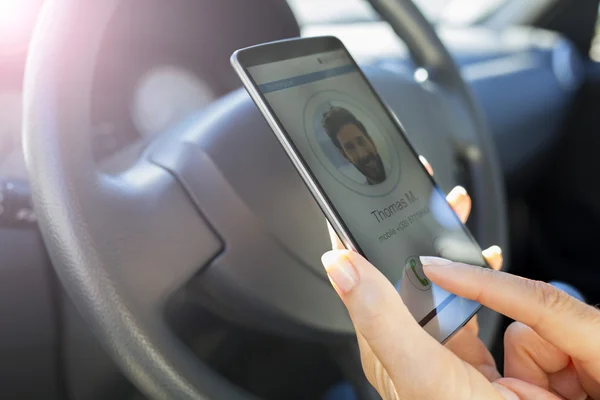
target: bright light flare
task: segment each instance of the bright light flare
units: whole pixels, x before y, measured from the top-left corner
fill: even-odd
[[[13,53],[26,50],[43,0],[0,0],[0,54]]]
[[[0,0],[0,26],[3,30],[17,27],[25,23],[28,15],[26,6],[28,2],[21,0]]]

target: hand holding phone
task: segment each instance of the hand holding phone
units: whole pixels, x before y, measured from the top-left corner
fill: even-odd
[[[384,398],[437,399],[472,398],[533,400],[567,398],[598,398],[600,391],[599,347],[594,340],[600,328],[600,311],[549,284],[494,271],[485,271],[481,268],[434,257],[423,257],[426,275],[435,283],[458,295],[479,300],[486,306],[515,320],[506,331],[504,338],[504,378],[498,371],[491,355],[477,335],[476,319],[472,320],[442,347],[419,329],[389,283],[376,268],[354,252],[337,250],[324,255],[323,260],[337,291],[347,307],[356,328],[363,366],[369,380]],[[502,259],[497,248],[491,248],[483,252],[490,264],[498,268]],[[343,281],[353,276],[353,283],[335,284],[340,276]],[[334,248],[340,247],[334,240]]]
[[[462,360],[474,366],[491,381],[499,376],[494,359],[485,345],[478,336],[479,329],[477,315],[459,330],[445,343],[445,347],[449,349]],[[457,186],[445,197],[463,224],[467,221],[471,211],[471,198],[463,187]],[[497,246],[492,246],[481,253],[491,268],[497,271],[502,268],[503,258],[501,249]],[[367,360],[364,364],[365,368],[372,368],[366,374],[372,374],[376,373],[374,366],[379,362],[376,355],[372,353],[369,345],[362,345],[363,359]],[[333,250],[344,250],[345,246],[341,242],[329,224],[330,237]],[[425,158],[420,157],[429,174],[433,176],[433,170]],[[363,335],[358,335],[359,341],[364,339]]]

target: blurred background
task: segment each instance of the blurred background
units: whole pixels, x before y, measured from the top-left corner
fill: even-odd
[[[600,112],[600,41],[598,31],[599,0],[415,0],[451,53],[480,106],[492,132],[502,166],[508,196],[511,251],[506,260],[511,272],[532,278],[567,282],[580,290],[592,304],[600,303],[600,268],[588,255],[596,246],[600,221],[600,184],[596,176],[600,168]],[[152,139],[241,85],[229,65],[229,56],[235,49],[262,42],[290,37],[330,34],[340,37],[362,67],[381,69],[413,79],[417,66],[403,43],[365,0],[126,0],[110,23],[97,61],[90,133],[96,161],[101,168],[109,162],[114,172],[131,164]],[[133,398],[139,395],[100,347],[57,282],[35,224],[21,146],[22,89],[29,42],[43,0],[0,0],[0,327],[0,398],[86,399]],[[300,342],[253,333],[206,315],[203,320],[184,324],[182,335],[191,343],[203,343],[203,348],[190,346],[202,358],[230,380],[265,399],[319,399],[332,385],[348,376],[331,349],[312,343]],[[500,341],[493,351],[501,362]],[[73,34],[72,41],[85,40]]]

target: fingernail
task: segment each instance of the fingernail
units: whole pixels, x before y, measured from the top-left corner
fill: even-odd
[[[495,245],[483,250],[483,255],[486,257],[490,257],[496,254],[501,255],[502,255],[502,251],[500,247],[496,245]]]
[[[448,266],[454,264],[454,262],[443,258],[438,257],[422,256],[418,258],[420,258],[421,263],[424,267],[429,266],[427,267]]]
[[[332,251],[325,253],[322,257],[322,262],[330,279],[341,292],[346,293],[353,289],[358,282],[358,274],[354,266],[343,252]]]
[[[419,159],[420,161],[425,167],[430,175],[434,175],[433,169],[432,167],[425,157],[421,155],[419,155]]]
[[[447,196],[447,198],[450,202],[452,200],[456,200],[461,196],[467,196],[467,192],[465,188],[461,186],[456,186],[451,190]]]

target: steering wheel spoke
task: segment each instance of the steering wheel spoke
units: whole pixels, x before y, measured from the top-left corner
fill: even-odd
[[[102,176],[99,180],[99,199],[95,200],[94,210],[85,214],[100,218],[101,222],[89,221],[90,229],[94,230],[92,236],[97,239],[95,246],[107,259],[104,263],[108,274],[123,287],[124,292],[136,299],[138,303],[151,307],[160,308],[172,293],[186,282],[217,255],[222,247],[221,241],[195,207],[183,189],[168,172],[149,162],[143,161],[121,176]]]

